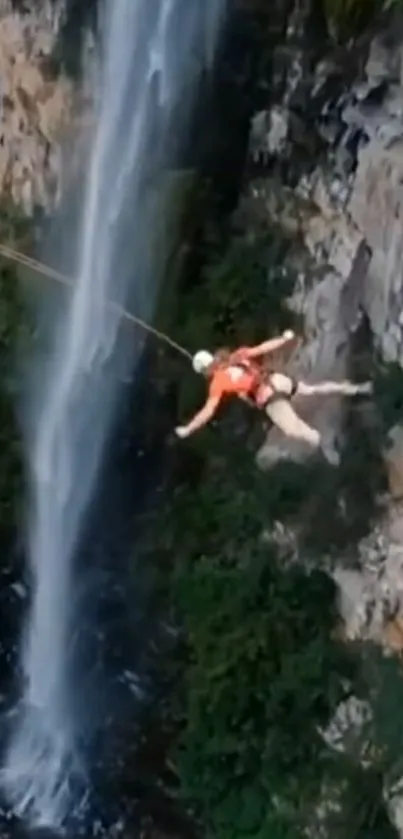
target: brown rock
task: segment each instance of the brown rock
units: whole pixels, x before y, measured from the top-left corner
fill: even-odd
[[[384,630],[383,643],[386,648],[400,655],[403,653],[403,615],[398,615],[387,623]]]
[[[27,213],[32,213],[35,204],[39,204],[46,210],[52,210],[59,199],[63,174],[62,168],[61,143],[67,128],[74,126],[75,92],[70,82],[61,76],[56,77],[54,65],[50,73],[50,57],[57,34],[57,12],[46,3],[36,4],[24,15],[13,12],[11,3],[2,2],[0,12],[0,75],[2,82],[2,107],[0,111],[0,195],[10,194],[14,202]]]
[[[403,426],[397,424],[389,432],[385,449],[383,454],[386,467],[390,494],[396,500],[403,499]]]

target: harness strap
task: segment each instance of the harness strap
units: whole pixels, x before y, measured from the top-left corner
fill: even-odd
[[[267,406],[281,399],[285,399],[289,401],[296,395],[298,388],[298,381],[290,376],[291,382],[291,389],[289,394],[276,390],[274,386],[270,382],[270,386],[272,387],[273,392],[262,404],[257,406],[260,410],[265,410]]]
[[[260,366],[253,362],[245,361],[234,361],[233,364],[240,368],[246,373],[255,373],[257,377],[257,381],[248,395],[248,400],[256,407],[263,410],[270,404],[280,399],[285,399],[289,400],[294,397],[298,389],[298,381],[292,377],[288,377],[291,379],[291,389],[289,395],[275,389],[272,382],[270,374],[265,373]],[[262,405],[257,405],[256,398],[257,391],[261,385],[265,383],[265,377],[273,392]]]
[[[249,373],[253,372],[260,376],[261,375],[261,371],[258,365],[252,362],[244,361],[234,361],[233,363],[235,367],[240,367],[245,373]]]
[[[296,394],[298,390],[298,380],[292,377],[290,377],[292,385],[291,387],[290,398],[294,397]]]

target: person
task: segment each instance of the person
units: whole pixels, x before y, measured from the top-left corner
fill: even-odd
[[[179,425],[175,430],[176,435],[183,440],[206,425],[213,417],[223,399],[230,396],[236,396],[264,411],[270,420],[286,437],[305,442],[315,450],[320,448],[322,444],[321,436],[318,430],[307,424],[297,413],[291,403],[292,398],[297,395],[302,397],[340,395],[349,396],[372,393],[372,385],[368,382],[357,384],[347,381],[324,381],[313,384],[295,380],[284,373],[267,371],[261,362],[264,358],[288,345],[295,340],[295,333],[288,329],[280,336],[251,347],[242,347],[234,351],[221,350],[214,355],[206,350],[200,350],[193,356],[193,369],[207,378],[209,385],[208,398],[204,405],[186,425]]]

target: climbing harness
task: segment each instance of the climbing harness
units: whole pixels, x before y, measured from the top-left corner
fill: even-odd
[[[234,360],[234,365],[242,370],[246,373],[252,373],[255,377],[255,382],[250,391],[246,399],[250,405],[264,411],[270,405],[279,400],[290,400],[296,395],[298,388],[298,381],[290,376],[291,384],[290,392],[286,393],[277,389],[272,381],[271,375],[258,364],[250,360],[241,360],[243,361]],[[271,388],[272,392],[262,403],[258,402],[257,396],[260,388],[265,383]]]
[[[291,384],[291,388],[289,393],[283,392],[275,388],[275,387],[271,381],[268,382],[273,391],[262,404],[258,406],[260,409],[265,411],[267,407],[271,405],[280,400],[285,400],[290,401],[296,394],[298,390],[298,381],[290,376]]]
[[[25,255],[14,249],[5,245],[0,245],[0,254],[6,259],[15,262],[33,270],[51,279],[67,286],[74,287],[74,280],[71,278],[35,259]],[[192,362],[193,356],[189,351],[167,335],[112,301],[108,301],[109,306],[117,312],[121,318],[143,329],[158,339],[166,343],[182,355]]]

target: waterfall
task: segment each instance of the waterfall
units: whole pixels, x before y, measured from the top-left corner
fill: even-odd
[[[86,755],[80,747],[79,709],[70,664],[74,622],[74,560],[83,522],[94,492],[107,437],[117,410],[119,385],[113,368],[120,328],[118,312],[107,301],[130,307],[141,317],[152,319],[165,253],[154,237],[169,212],[161,186],[172,148],[177,148],[178,133],[184,134],[201,67],[216,37],[225,0],[109,0],[101,9],[98,44],[100,64],[96,119],[81,202],[82,214],[76,238],[68,243],[77,258],[76,285],[53,329],[52,352],[42,373],[44,384],[28,435],[27,456],[31,479],[28,537],[28,556],[32,582],[32,600],[22,641],[21,662],[23,687],[0,779],[13,811],[33,825],[57,828],[64,824],[68,813],[79,804],[79,790],[84,790],[87,776]],[[131,370],[136,367],[142,344],[133,340]]]

